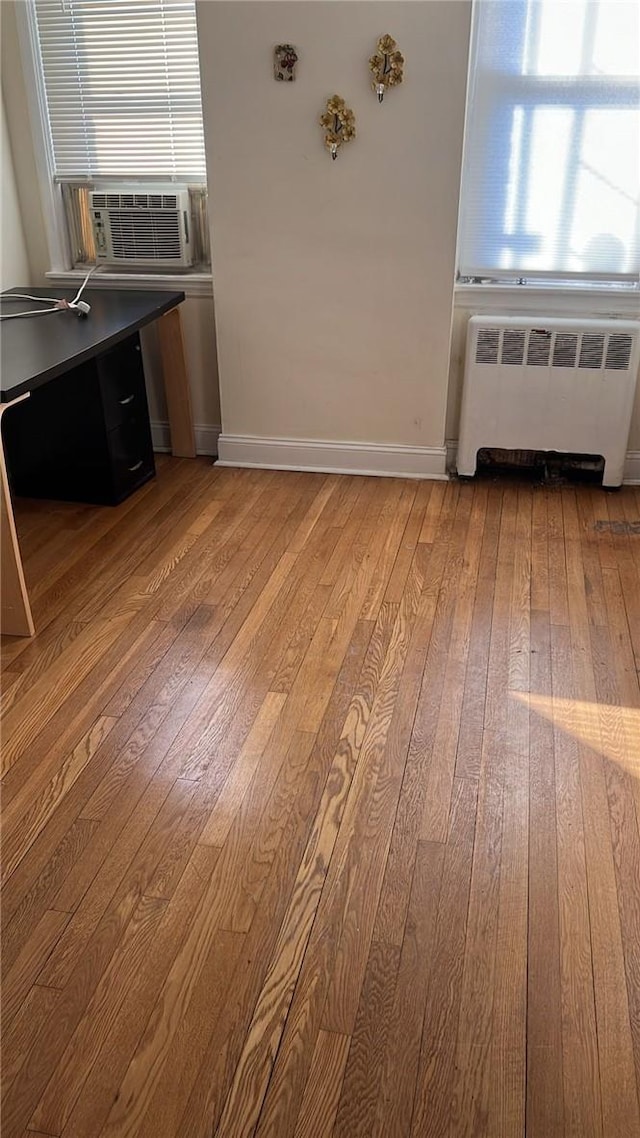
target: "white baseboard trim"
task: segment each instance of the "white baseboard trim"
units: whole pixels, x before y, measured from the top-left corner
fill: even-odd
[[[628,485],[640,485],[640,451],[628,451],[626,457],[624,472],[623,484]],[[446,463],[448,471],[455,471],[458,440],[446,440],[446,452],[447,458]]]
[[[338,442],[301,439],[271,438],[221,434],[218,443],[218,465],[226,466],[344,474],[447,480],[445,447],[417,447],[386,444],[373,444],[358,442]]]
[[[218,465],[319,472],[434,479],[448,479],[448,471],[455,471],[458,440],[448,439],[442,448],[423,448],[385,444],[370,444],[288,439],[273,439],[248,436],[221,435],[221,427],[207,424],[195,424],[196,454],[218,456]],[[153,449],[160,453],[171,453],[169,425],[168,421],[151,421]],[[640,451],[629,451],[626,457],[623,484],[640,485]]]
[[[196,454],[201,455],[217,456],[218,452],[218,441],[221,431],[221,427],[205,424],[195,424]],[[161,453],[171,453],[169,424],[165,421],[152,421],[151,426],[152,441],[154,451]]]

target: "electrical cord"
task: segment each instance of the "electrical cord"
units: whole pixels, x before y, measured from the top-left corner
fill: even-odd
[[[96,264],[88,271],[73,301],[70,302],[71,306],[75,305],[80,299],[90,277],[103,266]]]
[[[6,293],[0,294],[0,300],[27,300],[38,303],[50,303],[52,307],[41,310],[32,310],[14,313],[0,313],[0,320],[23,318],[46,315],[61,311],[73,311],[80,317],[86,317],[90,311],[90,305],[80,299],[91,276],[103,266],[95,264],[85,276],[73,300],[69,301],[64,299],[49,297],[40,297],[29,294],[13,293]]]
[[[15,313],[0,314],[0,321],[5,320],[38,316],[50,315],[58,311],[62,311],[62,308],[49,308],[44,310],[33,310]]]

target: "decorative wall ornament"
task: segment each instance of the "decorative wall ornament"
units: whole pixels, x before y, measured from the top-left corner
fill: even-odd
[[[379,103],[383,101],[384,93],[387,88],[399,85],[403,82],[404,57],[397,47],[396,41],[389,35],[384,35],[378,40],[377,51],[369,60],[369,68],[373,75],[372,85],[377,94]]]
[[[274,47],[274,76],[275,80],[289,82],[294,81],[296,77],[296,67],[298,60],[298,55],[295,46],[290,44],[281,44]]]
[[[356,137],[355,122],[355,116],[352,110],[346,106],[345,100],[337,94],[327,100],[326,109],[320,119],[320,123],[325,130],[325,145],[335,161],[340,146]]]

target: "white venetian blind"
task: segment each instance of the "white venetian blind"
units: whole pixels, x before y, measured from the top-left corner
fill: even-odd
[[[158,178],[200,183],[206,181],[195,4],[194,0],[35,0],[35,13],[56,179],[65,180],[84,178]]]
[[[637,278],[640,267],[640,124],[639,101],[640,49],[640,7],[636,0],[475,0],[459,245],[459,269],[464,277],[580,277],[609,280]]]

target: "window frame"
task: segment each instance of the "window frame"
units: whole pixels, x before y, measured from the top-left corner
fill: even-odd
[[[32,0],[25,0],[15,6],[18,35],[27,97],[27,103],[39,193],[47,242],[49,270],[44,276],[53,283],[66,284],[84,278],[85,272],[73,264],[61,184],[56,178],[53,152],[48,123],[48,114],[44,79],[39,63],[39,53],[35,6]],[[202,266],[173,273],[165,271],[156,273],[145,268],[125,271],[105,265],[92,280],[91,287],[120,287],[139,288],[142,282],[145,288],[165,289],[170,285],[179,285],[187,295],[210,295],[212,291],[212,275],[210,267],[203,271]],[[87,186],[94,183],[87,180]]]

